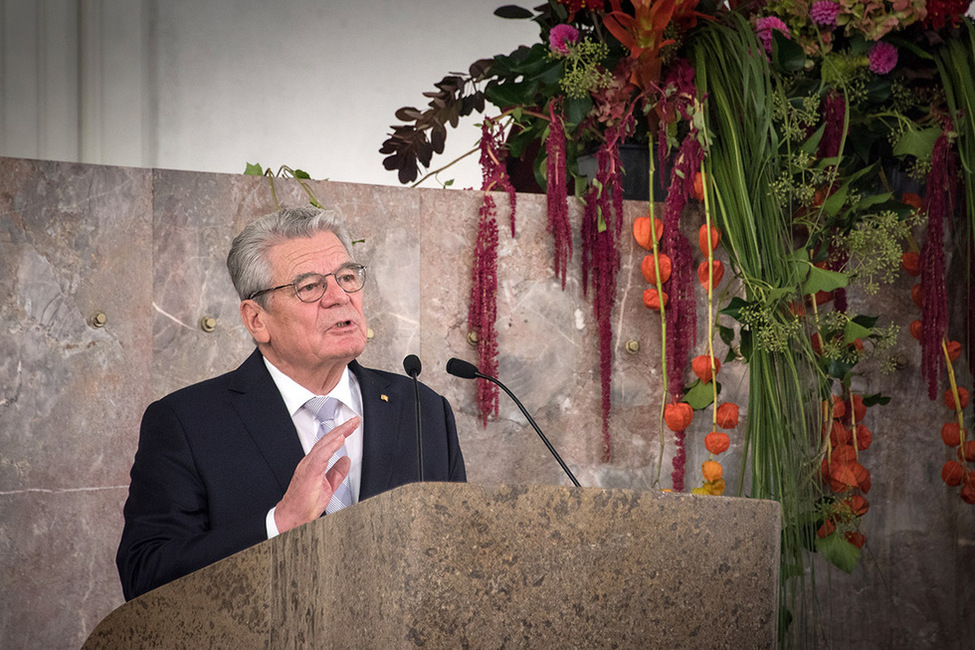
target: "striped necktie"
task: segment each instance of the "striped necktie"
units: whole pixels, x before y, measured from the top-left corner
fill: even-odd
[[[303,406],[313,414],[318,424],[318,430],[316,436],[316,442],[336,426],[335,415],[341,403],[334,398],[325,396],[311,399]],[[351,505],[353,501],[350,478],[348,474],[335,492],[326,508],[326,514],[331,514]],[[326,471],[330,471],[339,458],[348,455],[347,449],[343,441],[342,447],[328,460]]]

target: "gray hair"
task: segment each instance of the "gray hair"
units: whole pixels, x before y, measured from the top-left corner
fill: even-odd
[[[249,224],[234,238],[227,260],[227,266],[236,291],[242,301],[257,292],[269,287],[274,279],[268,256],[269,249],[277,244],[299,238],[310,238],[321,232],[331,232],[336,236],[353,260],[352,242],[336,211],[307,207],[295,208],[286,208],[259,218]],[[266,307],[267,293],[255,299],[262,307]]]

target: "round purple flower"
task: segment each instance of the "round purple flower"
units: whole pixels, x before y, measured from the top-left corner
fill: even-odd
[[[780,18],[773,16],[759,18],[756,21],[756,32],[767,54],[771,54],[772,50],[772,30],[774,29],[779,31],[788,38],[792,39],[787,26]]]
[[[869,64],[869,69],[876,74],[884,75],[890,72],[896,66],[898,59],[898,52],[895,46],[889,43],[882,41],[877,41],[871,48],[868,54]]]
[[[552,50],[561,54],[567,54],[569,50],[569,45],[574,44],[578,41],[579,33],[576,28],[568,24],[560,24],[555,26],[550,30],[549,37],[549,43]]]
[[[818,0],[813,2],[810,11],[810,17],[813,23],[820,25],[834,27],[836,26],[836,20],[841,8],[839,3],[832,0]]]

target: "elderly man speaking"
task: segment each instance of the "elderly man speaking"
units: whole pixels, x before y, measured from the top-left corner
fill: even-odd
[[[258,347],[236,370],[175,392],[151,404],[144,413],[124,514],[125,523],[116,559],[124,594],[127,600],[285,531],[392,488],[418,480],[414,390],[411,378],[365,367],[354,361],[365,349],[367,326],[361,300],[367,269],[353,258],[350,236],[332,212],[307,208],[281,210],[250,223],[234,240],[226,263],[241,301],[239,314]],[[424,481],[465,481],[466,474],[451,407],[443,397],[421,385]]]

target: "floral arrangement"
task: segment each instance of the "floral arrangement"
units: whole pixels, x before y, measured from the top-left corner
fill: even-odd
[[[804,550],[816,550],[837,566],[852,572],[867,538],[862,525],[870,491],[868,410],[888,402],[872,380],[891,365],[887,353],[899,332],[878,315],[854,313],[849,297],[874,295],[903,271],[920,278],[913,295],[921,313],[910,329],[922,348],[922,368],[930,399],[943,398],[953,417],[941,430],[943,442],[953,450],[941,476],[968,504],[975,504],[975,441],[966,412],[972,379],[953,366],[965,353],[969,370],[975,365],[975,354],[958,340],[975,341],[975,290],[970,277],[965,331],[950,335],[945,259],[964,258],[975,276],[975,36],[968,0],[778,0],[720,3],[705,0],[552,0],[532,10],[506,5],[496,15],[536,21],[541,42],[474,63],[467,74],[444,77],[426,110],[406,107],[381,151],[402,182],[412,182],[443,146],[447,125],[475,111],[484,113],[484,196],[474,266],[470,323],[478,338],[482,364],[492,363],[492,304],[497,226],[491,190],[509,190],[514,234],[513,160],[527,165],[547,195],[554,270],[564,285],[572,243],[567,200],[581,201],[582,280],[600,330],[604,461],[612,457],[608,426],[611,328],[622,232],[621,143],[645,144],[666,196],[648,196],[647,213],[633,222],[632,235],[647,252],[640,267],[647,285],[643,301],[660,330],[664,384],[659,418],[675,449],[670,485],[685,490],[687,430],[697,413],[710,412],[711,424],[702,442],[709,454],[692,491],[720,495],[726,490],[719,455],[736,445],[744,452],[741,493],[782,501],[785,520],[783,567],[805,566]],[[750,365],[747,416],[742,434],[728,434],[739,426],[739,405],[719,400],[721,365],[736,361]],[[704,219],[698,236],[699,259],[680,227],[692,214]],[[689,359],[700,329],[708,353]],[[702,294],[707,306],[707,323],[698,328],[697,313]],[[485,422],[496,404],[486,392],[481,403]],[[586,155],[595,159],[595,172],[583,174],[579,163]],[[715,356],[715,338],[728,348],[722,360]]]

